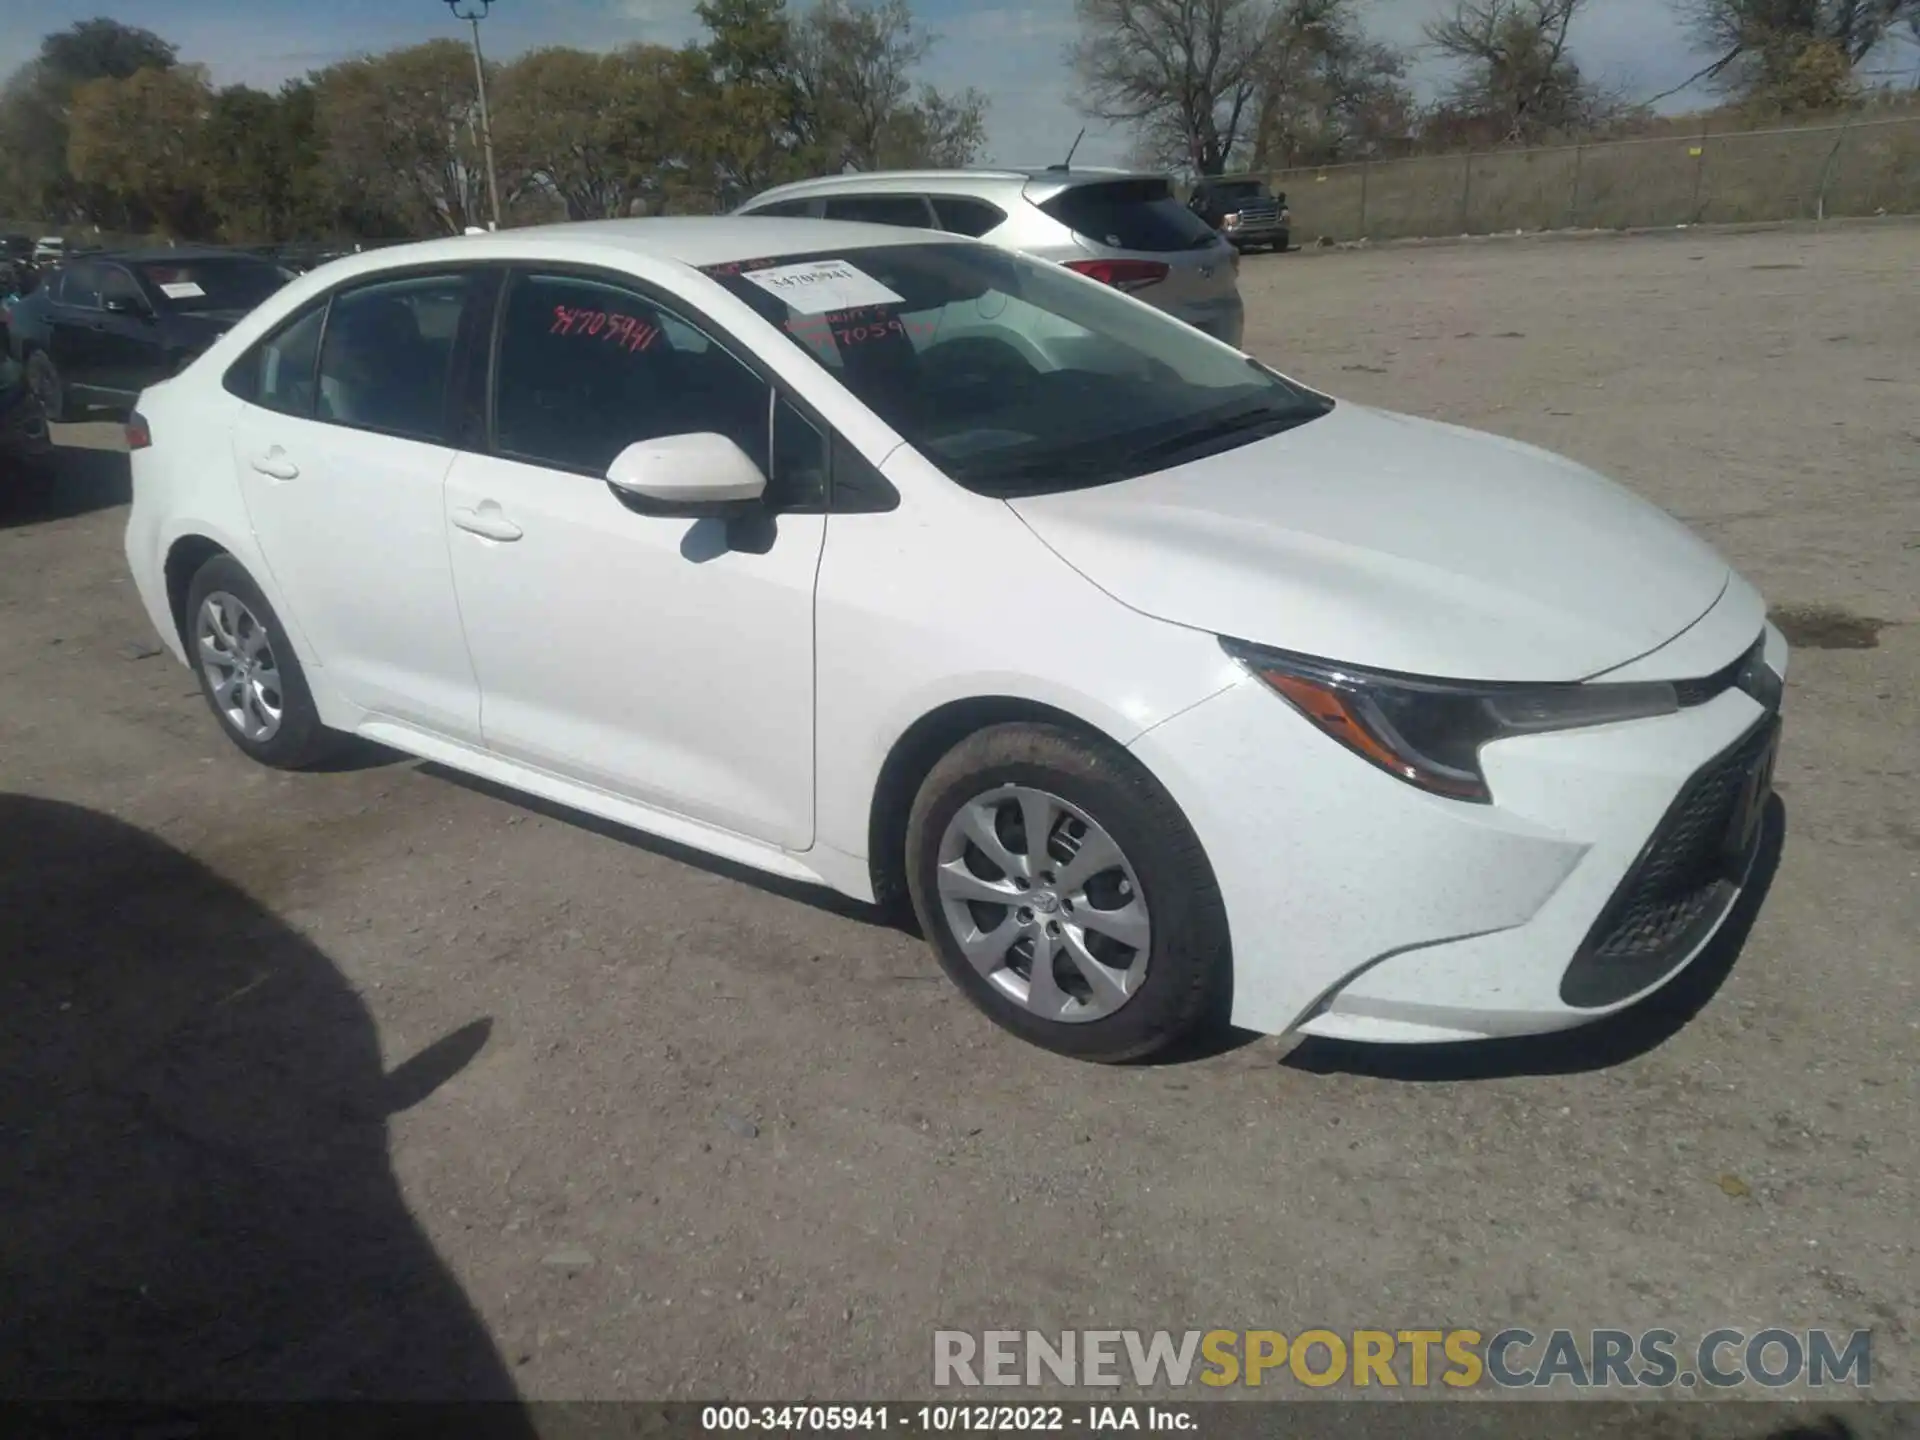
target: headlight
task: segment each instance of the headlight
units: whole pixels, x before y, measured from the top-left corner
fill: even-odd
[[[1373,671],[1266,649],[1223,638],[1223,647],[1327,735],[1390,774],[1431,793],[1485,804],[1492,799],[1478,761],[1481,746],[1503,738],[1669,714],[1680,708],[1675,687],[1664,682],[1525,684],[1448,682]]]

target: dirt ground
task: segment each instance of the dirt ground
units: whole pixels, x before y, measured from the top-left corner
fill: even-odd
[[[56,511],[0,529],[0,1073],[0,1292],[0,1392],[509,1393],[546,1398],[927,1396],[934,1329],[1558,1327],[1871,1327],[1876,1395],[1917,1398],[1916,934],[1920,932],[1920,228],[1830,230],[1256,256],[1243,267],[1252,350],[1336,394],[1516,435],[1608,470],[1698,527],[1765,591],[1796,631],[1772,888],[1756,919],[1642,1012],[1588,1033],[1445,1054],[1250,1041],[1181,1064],[1111,1071],[1053,1058],[996,1031],[966,1005],[918,942],[863,913],[386,755],[299,777],[253,769],[219,735],[188,674],[158,653],[123,568],[124,458],[75,449]]]

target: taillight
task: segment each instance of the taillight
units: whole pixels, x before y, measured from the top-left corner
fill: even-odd
[[[152,443],[151,431],[147,419],[136,411],[129,416],[125,424],[125,437],[128,450],[133,451],[149,448]]]
[[[1163,281],[1169,273],[1169,266],[1161,262],[1127,259],[1089,259],[1066,262],[1067,268],[1125,292],[1133,292]]]

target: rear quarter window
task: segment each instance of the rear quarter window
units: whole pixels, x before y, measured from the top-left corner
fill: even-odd
[[[1215,232],[1174,197],[1168,181],[1144,179],[1097,183],[1074,187],[1042,203],[1039,209],[1084,238],[1115,249],[1154,252],[1186,250],[1214,242]]]
[[[803,218],[817,217],[818,200],[796,199],[775,202],[754,208],[746,213],[755,216]]]
[[[1007,218],[1006,212],[991,202],[973,197],[961,196],[932,195],[930,201],[941,228],[949,232],[976,238],[984,236],[1001,225]]]

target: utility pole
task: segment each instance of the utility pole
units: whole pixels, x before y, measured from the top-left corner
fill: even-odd
[[[493,0],[445,0],[454,18],[470,22],[482,137],[491,217],[491,228],[497,231],[502,221],[480,33],[480,21],[488,16]]]

